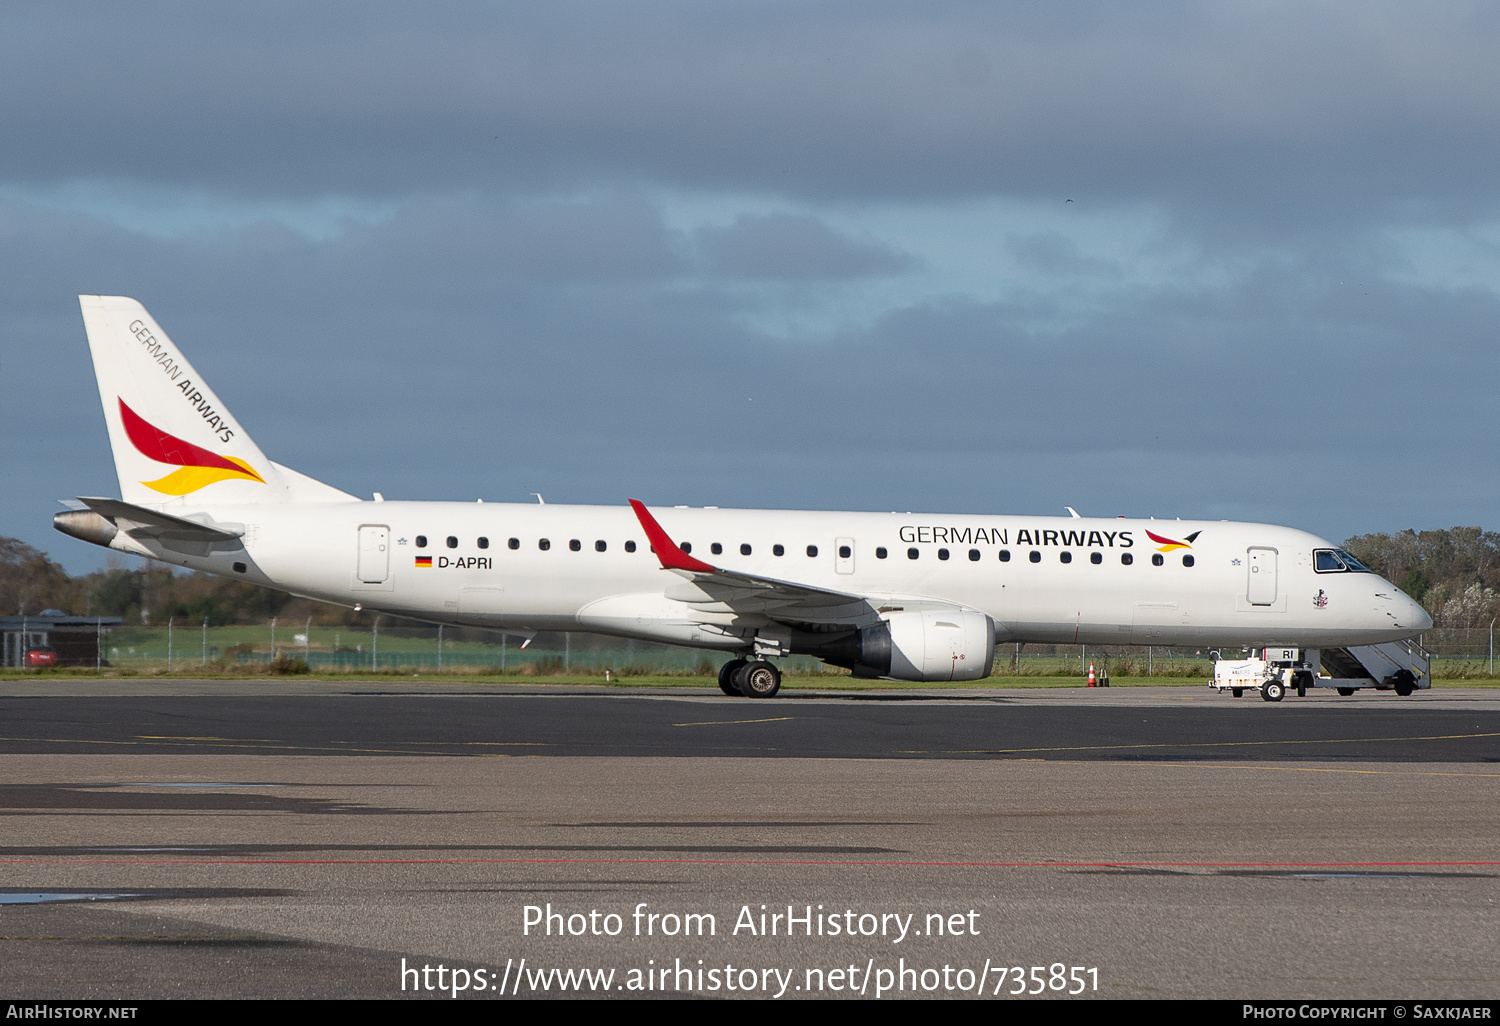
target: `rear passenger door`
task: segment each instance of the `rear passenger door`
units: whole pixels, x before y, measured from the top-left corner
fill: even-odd
[[[358,580],[363,583],[372,584],[383,583],[389,575],[389,527],[385,525],[363,525],[359,528],[358,549]]]

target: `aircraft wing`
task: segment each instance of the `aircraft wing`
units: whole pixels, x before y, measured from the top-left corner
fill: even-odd
[[[667,588],[666,597],[679,600],[703,611],[729,611],[741,614],[761,614],[779,620],[818,624],[829,623],[848,624],[873,620],[877,615],[868,598],[857,594],[834,591],[716,567],[687,554],[673,541],[641,502],[631,499],[630,503],[663,568],[674,572],[684,579],[684,585]]]
[[[212,543],[230,541],[243,536],[245,527],[240,524],[218,523],[210,524],[175,516],[115,499],[91,497],[79,497],[78,501],[115,524],[119,529],[133,535],[157,536],[169,539]]]

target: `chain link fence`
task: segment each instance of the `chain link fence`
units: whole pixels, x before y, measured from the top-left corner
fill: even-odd
[[[383,621],[369,629],[281,621],[219,627],[173,623],[168,626],[119,627],[105,632],[103,655],[107,668],[142,672],[171,671],[252,672],[269,668],[299,672],[298,660],[313,673],[399,672],[508,674],[524,676],[603,675],[607,670],[614,676],[715,674],[730,655],[721,652],[614,638],[578,632],[542,632],[529,640],[524,636],[483,630]],[[822,664],[807,656],[779,660],[784,673],[819,672]]]
[[[172,671],[261,672],[275,664],[284,670],[299,660],[313,673],[405,672],[502,674],[523,676],[576,675],[712,675],[728,657],[727,653],[573,632],[542,632],[528,642],[522,635],[385,620],[371,629],[280,622],[217,627],[185,624],[119,627],[104,631],[103,658],[106,668],[142,672]],[[1048,645],[1003,643],[998,646],[992,675],[1084,677],[1092,665],[1097,674],[1115,677],[1212,677],[1212,648],[1113,645]],[[1493,641],[1490,628],[1430,630],[1420,641],[1432,653],[1434,678],[1473,678],[1493,676]],[[785,673],[843,672],[804,655],[777,660]],[[1226,657],[1240,654],[1237,646],[1221,650]]]

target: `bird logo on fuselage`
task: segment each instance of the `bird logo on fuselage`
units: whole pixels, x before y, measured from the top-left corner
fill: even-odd
[[[1186,536],[1184,540],[1180,541],[1161,536],[1147,529],[1146,533],[1151,540],[1158,543],[1158,552],[1171,552],[1180,549],[1192,549],[1192,544],[1202,531],[1196,531]]]

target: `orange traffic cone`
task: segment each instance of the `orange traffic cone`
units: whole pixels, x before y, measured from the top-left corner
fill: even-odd
[[[1094,665],[1091,661],[1089,665],[1087,687],[1097,687],[1097,682]]]

